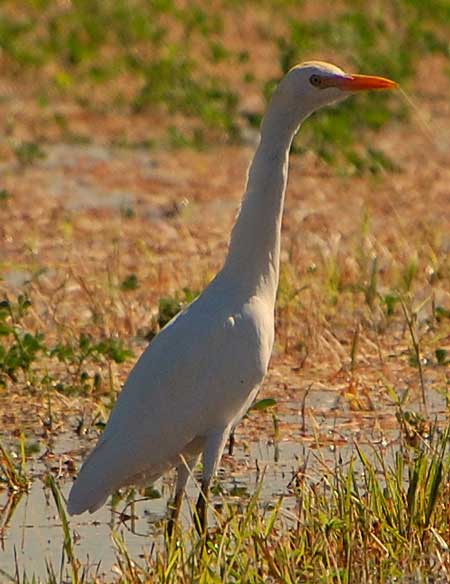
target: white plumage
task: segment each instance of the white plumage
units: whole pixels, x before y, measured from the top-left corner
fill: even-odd
[[[239,306],[239,298],[233,299],[231,289],[225,306],[217,301],[216,287],[221,281],[217,280],[201,297],[169,324],[154,340],[132,371],[112,413],[104,433],[83,467],[69,499],[70,513],[79,513],[87,509],[93,511],[102,505],[107,495],[121,486],[151,482],[173,466],[179,465],[179,453],[189,460],[203,450],[206,442],[216,434],[224,434],[236,415],[252,398],[252,389],[259,385],[267,368],[272,342],[272,335],[262,332],[272,330],[262,322],[256,324],[265,310],[258,310],[258,299],[252,299],[244,306]],[[214,391],[217,386],[230,388],[223,401]],[[249,350],[253,345],[258,348],[249,360]]]
[[[251,405],[267,370],[274,339],[274,311],[279,272],[281,224],[288,170],[288,158],[291,142],[301,122],[319,107],[341,100],[351,92],[366,89],[385,89],[395,87],[395,82],[377,77],[347,75],[334,65],[315,62],[294,67],[284,78],[275,93],[262,124],[260,142],[249,171],[246,193],[231,238],[229,251],[223,268],[202,295],[166,326],[144,352],[131,372],[112,412],[104,433],[82,467],[69,495],[68,509],[71,514],[97,510],[114,491],[126,485],[151,483],[172,467],[177,467],[178,473],[173,521],[177,518],[185,485],[192,467],[203,453],[203,471],[202,490],[197,506],[201,528],[206,524],[205,506],[208,488],[230,431]]]

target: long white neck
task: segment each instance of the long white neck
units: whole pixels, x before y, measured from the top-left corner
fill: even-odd
[[[297,109],[288,108],[276,93],[262,123],[260,142],[249,170],[246,190],[238,217],[232,231],[228,254],[221,274],[232,282],[235,289],[241,290],[244,294],[264,296],[267,301],[275,303],[279,277],[281,227],[285,192],[287,183],[289,150],[294,136],[303,117]]]

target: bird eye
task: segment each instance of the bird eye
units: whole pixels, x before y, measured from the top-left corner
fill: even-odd
[[[320,87],[322,82],[322,80],[320,76],[315,74],[311,76],[309,80],[311,84],[312,85],[316,87]]]

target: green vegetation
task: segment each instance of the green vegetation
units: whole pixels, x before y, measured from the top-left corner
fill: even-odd
[[[14,152],[16,157],[20,164],[24,166],[31,164],[37,160],[45,158],[45,154],[41,148],[38,143],[32,142],[24,142],[14,147]]]
[[[212,11],[207,3],[199,0],[183,5],[172,0],[127,3],[120,0],[94,1],[77,0],[66,5],[52,0],[42,0],[20,4],[10,1],[2,3],[0,26],[0,47],[6,61],[6,72],[15,77],[27,71],[33,78],[33,94],[44,109],[61,98],[75,100],[83,107],[93,111],[163,112],[185,120],[181,125],[168,124],[166,146],[200,147],[218,137],[237,140],[244,124],[238,113],[242,91],[270,95],[271,89],[282,74],[296,63],[314,56],[330,58],[336,54],[353,69],[387,75],[405,85],[413,79],[416,66],[427,54],[449,56],[447,5],[437,0],[425,3],[403,0],[394,4],[386,0],[373,4],[345,0],[331,13],[318,11],[317,17],[305,21],[303,8],[308,2],[284,2],[242,5],[224,0]],[[356,109],[349,103],[332,112],[323,112],[304,134],[299,152],[312,149],[327,162],[343,165],[347,172],[377,172],[391,169],[392,163],[383,153],[355,147],[354,140],[365,130],[377,130],[393,119],[403,121],[407,115],[404,105],[392,97],[369,95],[361,97],[365,104]],[[258,81],[252,71],[252,47],[233,47],[233,33],[236,23],[248,10],[261,10],[275,24],[271,30],[262,26],[256,32],[260,42],[270,45],[273,61],[279,63],[279,72],[274,80]],[[26,143],[15,149],[20,161],[28,162],[42,155],[38,144]],[[247,122],[258,126],[262,111],[247,114]],[[59,122],[65,124],[64,116],[56,113]]]
[[[27,456],[31,455],[34,449],[30,450],[26,448],[25,437],[23,432],[20,439],[19,448],[20,453],[18,463],[11,454],[0,441],[0,485],[5,483],[10,493],[18,493],[27,492],[31,480],[27,471]]]
[[[48,388],[67,393],[101,394],[104,390],[103,377],[107,375],[111,363],[121,364],[134,357],[133,351],[125,346],[121,339],[110,337],[95,341],[90,333],[80,332],[79,337],[68,341],[61,341],[53,345],[46,344],[44,333],[27,330],[27,314],[32,306],[29,296],[20,294],[14,302],[7,298],[0,302],[0,386],[5,388],[11,384],[24,385],[34,390]],[[149,341],[181,310],[197,297],[198,293],[186,288],[174,295],[160,298],[158,305],[158,311],[151,328],[146,335]],[[139,288],[137,279],[134,274],[124,279],[120,285],[122,291],[131,292]],[[65,366],[57,378],[48,371],[58,369],[57,363]],[[109,390],[115,390],[111,385]]]
[[[6,387],[11,384],[28,386],[31,390],[50,388],[65,392],[99,393],[102,388],[102,369],[108,369],[111,362],[119,364],[133,356],[133,352],[124,346],[121,340],[113,338],[106,338],[95,342],[88,333],[81,332],[78,339],[74,341],[57,343],[53,346],[47,346],[44,333],[27,330],[26,322],[27,314],[31,307],[31,302],[27,296],[19,295],[16,302],[6,299],[0,302],[0,386]],[[52,365],[52,360],[65,365],[64,369],[57,378],[48,372]]]
[[[372,72],[392,78],[401,84],[408,84],[414,74],[417,63],[427,53],[449,56],[450,49],[445,37],[447,28],[435,11],[430,11],[427,19],[422,18],[420,4],[406,1],[395,4],[384,2],[370,6],[366,3],[347,1],[343,10],[334,18],[325,17],[307,23],[292,16],[289,21],[289,34],[278,38],[281,69],[286,71],[295,64],[303,53],[320,55],[325,50],[327,55],[335,54],[345,56],[350,62],[354,71]],[[385,170],[393,170],[395,164],[381,153],[367,148],[363,151],[355,148],[354,141],[361,129],[378,130],[392,119],[403,121],[407,115],[407,110],[402,102],[376,94],[361,95],[362,105],[357,108],[350,102],[345,103],[335,110],[323,112],[302,134],[300,152],[313,148],[326,162],[338,162],[336,145],[339,145],[339,154],[354,173],[368,172],[375,173]]]
[[[176,293],[174,296],[168,297],[164,297],[159,300],[158,313],[156,321],[156,328],[155,332],[157,332],[167,324],[181,310],[190,303],[198,296],[198,292],[194,292],[188,288],[184,288],[180,293]]]
[[[30,0],[22,3],[6,0],[0,3],[1,110],[6,132],[0,148],[2,171],[0,187],[0,388],[2,435],[0,445],[0,540],[10,546],[18,505],[40,481],[50,510],[56,509],[61,525],[62,563],[48,559],[46,582],[102,582],[92,567],[82,565],[75,524],[66,517],[63,493],[83,454],[101,430],[136,354],[199,293],[222,262],[231,214],[230,200],[241,190],[248,148],[238,156],[236,146],[252,144],[266,103],[283,72],[296,63],[313,58],[329,60],[351,71],[390,76],[415,93],[428,67],[436,75],[420,96],[431,115],[445,112],[449,75],[450,4],[448,0],[340,1],[323,6],[314,0],[230,0],[182,2],[174,0]],[[157,534],[141,557],[126,544],[120,529],[134,518],[134,490],[119,492],[112,499],[112,515],[124,522],[111,532],[117,555],[114,576],[117,582],[211,583],[314,582],[330,583],[445,582],[449,579],[450,454],[449,450],[450,358],[449,257],[446,152],[429,153],[413,133],[402,156],[409,114],[397,94],[360,95],[336,109],[323,111],[305,124],[293,154],[314,153],[311,164],[302,164],[302,188],[291,179],[283,236],[283,256],[276,315],[276,345],[266,391],[237,430],[236,441],[243,451],[263,434],[277,454],[283,441],[298,445],[283,496],[263,497],[264,477],[251,498],[238,483],[227,492],[216,484],[209,536],[201,540],[193,528],[180,531],[175,542],[164,541],[163,525],[146,516]],[[32,566],[16,565],[16,573],[6,575],[1,564],[0,576],[16,582],[36,582]],[[63,430],[80,440],[80,448],[55,459]],[[83,205],[96,190],[124,201],[120,206]],[[149,499],[167,498],[167,484],[138,492]],[[375,134],[382,129],[391,148],[384,150]],[[381,440],[374,447],[368,423]],[[293,160],[291,177],[298,177],[298,162]],[[177,211],[182,196],[187,212]]]
[[[17,383],[19,371],[28,379],[31,365],[37,359],[44,349],[43,342],[43,335],[39,333],[33,334],[22,330],[19,324],[32,304],[26,296],[19,295],[16,303],[12,303],[7,300],[0,301],[0,334],[2,341],[0,348],[0,385],[6,385],[8,379]]]
[[[253,496],[241,502],[216,494],[215,499],[222,504],[215,510],[211,509],[216,525],[205,538],[200,538],[193,527],[179,533],[174,541],[166,541],[165,550],[153,546],[143,560],[137,561],[131,555],[120,533],[113,531],[113,539],[117,552],[116,581],[125,583],[158,582],[165,583],[218,582],[279,582],[368,583],[397,581],[445,581],[448,567],[450,476],[449,427],[443,430],[417,423],[416,416],[399,408],[398,413],[403,429],[400,447],[393,450],[382,446],[369,448],[355,444],[355,452],[348,461],[336,460],[334,467],[324,464],[320,477],[310,473],[307,463],[299,467],[289,483],[290,494],[265,505],[260,499],[261,482]],[[81,569],[60,492],[53,477],[49,475],[48,480],[64,533],[64,570],[74,584],[89,582],[94,575]],[[53,582],[58,567],[48,564],[48,582]],[[289,512],[284,506],[289,502]]]
[[[118,79],[118,87],[107,106],[126,107],[135,112],[158,107],[170,113],[178,112],[196,118],[207,127],[212,127],[232,138],[236,132],[235,122],[237,97],[218,76],[209,75],[200,67],[191,46],[198,42],[207,47],[205,61],[214,64],[224,61],[242,60],[242,55],[232,55],[219,40],[224,22],[199,1],[182,8],[174,1],[160,2],[135,2],[131,5],[120,0],[87,2],[82,0],[63,6],[52,0],[26,3],[19,7],[13,2],[3,3],[0,30],[0,46],[14,75],[27,69],[34,75],[41,75],[41,83],[35,87],[42,104],[49,104],[55,91],[58,97],[73,96],[84,107],[95,109],[103,105],[91,99],[92,88],[115,86]],[[120,81],[125,76],[132,79],[132,91]]]

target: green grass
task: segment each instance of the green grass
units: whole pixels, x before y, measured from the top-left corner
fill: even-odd
[[[272,80],[257,81],[253,75],[251,51],[227,45],[227,34],[244,7],[228,0],[222,0],[219,10],[210,10],[208,3],[198,0],[183,6],[173,0],[149,2],[138,0],[131,5],[121,0],[95,1],[77,0],[64,8],[55,0],[40,0],[23,4],[20,8],[13,1],[3,2],[0,23],[0,47],[6,60],[5,72],[17,78],[27,71],[33,76],[33,91],[44,109],[61,98],[74,99],[86,109],[138,112],[147,111],[180,116],[190,121],[185,128],[173,127],[165,146],[201,147],[219,137],[231,140],[239,140],[243,120],[239,113],[242,90],[269,95],[275,83],[292,65],[313,56],[346,61],[354,70],[386,75],[407,86],[413,81],[417,64],[428,55],[449,56],[448,38],[450,18],[446,2],[439,0],[423,3],[410,0],[401,0],[393,4],[387,0],[372,5],[362,1],[344,0],[336,11],[305,21],[303,7],[312,2],[265,2],[251,9],[265,12],[274,22],[273,30],[261,28],[258,32],[261,41],[272,47],[273,59],[279,63],[279,74]],[[357,108],[347,104],[336,112],[324,112],[304,132],[299,153],[312,148],[325,161],[345,168],[347,172],[377,172],[380,167],[389,169],[392,162],[366,148],[356,150],[354,140],[367,130],[376,131],[391,120],[404,121],[408,113],[398,98],[375,95],[363,96],[364,104]],[[30,143],[17,148],[17,157],[26,161],[40,155],[39,145]],[[222,70],[215,73],[216,66],[225,64],[234,72],[230,79],[223,78]],[[247,123],[258,125],[262,111],[247,115]]]
[[[112,394],[116,390],[109,376],[111,363],[120,364],[134,358],[134,353],[121,339],[113,337],[94,338],[91,332],[80,331],[77,337],[67,335],[56,343],[51,343],[46,340],[44,333],[30,329],[27,320],[28,314],[32,307],[32,302],[26,294],[21,294],[14,300],[7,298],[0,302],[0,386],[4,388],[24,386],[34,391],[57,391],[68,394],[100,395],[106,391]],[[145,334],[147,340],[153,338],[173,317],[198,296],[197,292],[185,288],[171,296],[166,296],[159,299],[157,312],[150,328]],[[132,274],[123,280],[119,285],[121,291],[131,293],[139,288],[136,276]]]
[[[125,583],[158,582],[164,583],[279,582],[364,583],[445,581],[448,568],[449,537],[450,476],[449,428],[441,429],[435,426],[411,424],[412,416],[399,408],[399,420],[405,420],[399,447],[363,447],[355,443],[352,455],[345,463],[337,457],[334,466],[324,465],[320,474],[310,471],[306,461],[291,478],[289,496],[276,499],[270,505],[260,500],[260,485],[253,496],[237,503],[222,497],[220,509],[213,512],[215,527],[211,528],[207,537],[200,538],[193,527],[178,533],[176,540],[149,546],[149,552],[143,560],[135,561],[119,533],[113,532],[112,536],[116,551],[116,581]],[[64,532],[65,570],[73,583],[90,582],[91,574],[82,571],[59,490],[54,479],[50,477],[50,486]],[[51,582],[57,568],[49,565],[47,582]]]
[[[90,333],[80,332],[78,338],[65,340],[53,344],[47,343],[44,333],[29,329],[27,323],[27,315],[33,305],[27,295],[21,293],[16,300],[5,299],[0,302],[0,386],[6,388],[13,385],[27,387],[33,391],[56,390],[65,393],[105,393],[103,377],[108,375],[111,363],[120,364],[134,356],[133,352],[119,339],[112,337],[94,339]],[[110,378],[107,391],[113,390]],[[59,373],[49,373],[52,369]]]
[[[280,65],[284,72],[301,60],[303,54],[337,54],[350,61],[355,71],[373,73],[389,77],[408,86],[414,76],[416,64],[427,54],[440,54],[448,57],[450,50],[445,38],[450,26],[450,19],[444,10],[445,15],[429,10],[425,19],[419,3],[404,1],[392,6],[388,1],[369,6],[363,2],[344,2],[345,8],[334,18],[327,17],[309,22],[300,20],[293,15],[289,21],[290,34],[278,37]],[[345,164],[347,171],[361,173],[367,171],[374,173],[384,169],[392,170],[395,163],[367,148],[362,153],[355,149],[354,138],[364,130],[378,130],[391,120],[403,121],[409,116],[406,107],[400,100],[377,94],[368,94],[361,97],[362,104],[356,109],[349,101],[335,110],[322,112],[311,126],[302,132],[300,153],[313,148],[325,162]]]
[[[399,440],[388,447],[354,444],[348,460],[315,469],[305,462],[292,477],[289,496],[263,501],[257,488],[254,497],[237,499],[216,495],[220,510],[211,511],[214,517],[208,539],[199,539],[194,529],[185,529],[174,544],[148,546],[148,557],[138,559],[116,531],[112,535],[117,551],[117,582],[321,582],[325,583],[448,581],[450,489],[449,429],[440,428],[426,415],[408,411],[409,400],[421,392],[424,407],[435,390],[448,399],[450,311],[440,290],[448,290],[449,263],[445,245],[445,230],[434,224],[430,235],[419,221],[412,230],[406,220],[384,236],[382,227],[372,227],[372,210],[365,205],[359,225],[357,213],[345,202],[357,227],[348,235],[322,210],[305,219],[303,234],[317,233],[322,243],[298,243],[297,224],[286,214],[283,264],[278,295],[276,358],[296,372],[308,362],[316,378],[328,383],[330,373],[346,376],[344,382],[329,381],[334,389],[347,383],[369,386],[370,398],[381,413],[396,407]],[[140,116],[167,121],[164,139],[152,134],[137,142],[115,136],[114,146],[211,149],[217,140],[239,141],[244,125],[258,127],[264,107],[241,115],[240,108],[246,95],[269,97],[274,84],[291,65],[314,56],[337,61],[356,71],[388,75],[412,89],[420,59],[449,57],[450,9],[447,0],[382,2],[342,1],[335,13],[304,20],[302,8],[309,3],[284,0],[247,3],[261,14],[270,15],[273,26],[258,23],[257,42],[271,51],[273,79],[257,75],[253,50],[227,44],[227,32],[244,9],[242,3],[225,0],[213,12],[205,1],[181,5],[169,0],[124,2],[120,0],[63,2],[36,0],[25,3],[3,2],[0,9],[0,41],[5,75],[27,89],[44,118],[50,112],[64,139],[74,142],[96,141],[96,137],[72,130],[70,117],[58,110],[59,103],[74,103],[89,113],[126,115],[133,125]],[[51,259],[58,268],[43,286],[35,274],[23,293],[0,301],[0,391],[36,396],[48,405],[49,427],[53,416],[52,393],[81,396],[104,412],[114,400],[120,382],[113,369],[119,365],[123,379],[133,358],[132,349],[155,334],[190,301],[208,278],[189,269],[175,275],[179,259],[154,258],[154,249],[132,239],[140,253],[121,259],[105,254],[87,262],[88,277],[78,265],[68,277],[60,256]],[[311,150],[334,167],[343,182],[348,175],[363,175],[387,192],[386,175],[403,172],[396,162],[370,144],[372,134],[390,124],[406,124],[408,116],[397,95],[363,95],[357,108],[350,101],[337,109],[323,112],[305,126],[295,152],[300,155]],[[15,447],[0,445],[0,487],[21,496],[33,478],[28,466],[29,450],[23,435]],[[47,482],[64,531],[64,577],[74,583],[94,581],[95,575],[84,572],[55,477]],[[42,135],[15,138],[14,119],[7,120],[12,159],[24,175],[45,155]],[[280,393],[256,403],[254,410],[270,409],[268,436],[284,437]],[[21,193],[9,184],[0,190],[0,211],[16,211]],[[136,226],[142,210],[139,205],[120,210],[121,226]],[[88,287],[89,278],[101,280],[97,271],[106,256],[108,282]],[[60,566],[48,563],[46,582],[60,582]],[[60,221],[67,233],[79,229],[68,213]],[[37,260],[43,264],[47,256],[36,254],[27,266],[34,275]],[[24,222],[7,234],[20,242]],[[106,247],[115,245],[100,229],[96,235]],[[72,303],[65,298],[74,283],[79,291]],[[342,398],[350,414],[359,400]],[[85,424],[103,426],[97,414]],[[409,219],[408,210],[397,205],[394,210]],[[217,253],[203,269],[212,270]],[[0,526],[10,522],[13,508]],[[194,225],[191,236],[201,241]],[[38,581],[24,576],[17,581]],[[233,74],[223,76],[223,66]],[[77,430],[82,431],[84,412]]]
[[[31,453],[27,451],[24,433],[22,433],[20,438],[19,447],[19,455],[11,453],[0,441],[0,485],[5,484],[11,494],[27,492],[31,480],[27,468],[27,456]]]
[[[92,101],[91,88],[112,85],[125,74],[132,79],[132,91],[120,84],[121,89],[113,91],[108,107],[124,107],[136,112],[151,108],[158,108],[170,113],[176,111],[199,120],[204,127],[212,127],[232,138],[236,133],[235,123],[237,98],[220,77],[210,76],[200,68],[192,51],[192,43],[207,43],[206,61],[213,63],[235,59],[242,60],[242,55],[231,54],[221,42],[222,18],[205,7],[201,2],[190,3],[189,7],[182,8],[175,2],[134,2],[132,6],[120,0],[104,2],[79,0],[72,3],[68,9],[62,9],[56,1],[46,0],[24,4],[20,9],[11,2],[5,4],[3,17],[0,22],[0,46],[14,76],[26,70],[38,75],[42,72],[41,83],[37,82],[35,89],[41,97],[41,103],[48,105],[56,91],[57,98],[75,96],[79,103],[92,110],[102,106]],[[45,72],[48,68],[53,72],[49,75]]]

